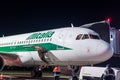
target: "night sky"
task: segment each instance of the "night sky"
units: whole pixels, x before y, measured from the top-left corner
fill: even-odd
[[[72,22],[74,25],[75,26],[79,26],[88,23],[100,21],[104,20],[108,17],[111,17],[111,26],[116,28],[120,28],[120,4],[119,2],[111,1],[105,1],[98,0],[94,1],[90,0],[76,1],[57,1],[59,0],[53,1],[43,1],[39,0],[39,2],[37,1],[27,0],[21,1],[15,0],[17,1],[12,1],[0,2],[0,36],[5,35],[11,35],[23,33],[32,32],[37,31],[50,29],[55,28],[64,27],[68,27]]]

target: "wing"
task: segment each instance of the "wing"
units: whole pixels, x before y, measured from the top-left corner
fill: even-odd
[[[2,62],[3,64],[0,63],[0,65],[13,66],[21,66],[25,63],[22,63],[20,58],[19,55],[18,55],[14,53],[4,52],[0,52],[0,62]],[[24,46],[24,48],[32,48],[36,50],[37,52],[38,50],[38,55],[43,62],[50,65],[56,64],[55,63],[58,59],[57,60],[56,56],[54,56],[51,52],[40,46]]]
[[[59,60],[52,54],[53,53],[49,51],[45,48],[41,46],[23,46],[26,48],[32,48],[36,50],[37,52],[38,50],[38,54],[41,60],[45,63],[51,65],[55,64],[55,61]]]

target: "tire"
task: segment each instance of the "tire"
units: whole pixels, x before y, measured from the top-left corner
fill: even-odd
[[[42,71],[38,71],[37,73],[37,77],[42,77]]]
[[[78,79],[75,75],[72,80],[78,80]]]
[[[31,77],[36,77],[36,73],[35,70],[32,70],[31,73]]]
[[[42,77],[42,71],[41,70],[35,71],[37,70],[32,70],[31,73],[31,77]]]

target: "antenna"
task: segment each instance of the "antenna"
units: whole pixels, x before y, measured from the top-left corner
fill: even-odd
[[[71,25],[72,29],[74,26],[72,22]]]
[[[4,34],[1,36],[4,37]]]

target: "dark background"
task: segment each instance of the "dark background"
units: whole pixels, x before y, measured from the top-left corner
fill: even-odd
[[[120,6],[119,2],[113,1],[115,0],[109,1],[103,0],[83,0],[75,1],[77,0],[71,1],[73,0],[67,1],[63,1],[59,0],[53,1],[51,0],[47,1],[37,0],[39,1],[31,0],[27,0],[21,1],[23,0],[19,0],[13,1],[12,0],[8,1],[0,2],[0,36],[5,35],[11,35],[23,33],[38,31],[43,30],[55,28],[64,27],[69,27],[72,22],[74,25],[75,26],[79,26],[88,23],[100,21],[104,20],[109,17],[111,18],[111,26],[116,28],[120,28]]]

